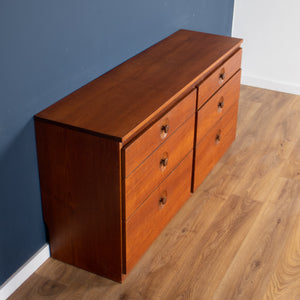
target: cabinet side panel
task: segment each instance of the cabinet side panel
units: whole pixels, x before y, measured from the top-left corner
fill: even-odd
[[[62,261],[120,282],[122,278],[122,261],[121,232],[120,159],[119,142],[84,133],[35,120],[41,191],[44,218],[49,234],[51,256]]]

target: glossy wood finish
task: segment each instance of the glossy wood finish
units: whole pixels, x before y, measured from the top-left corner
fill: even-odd
[[[190,91],[206,76],[223,61],[239,48],[243,40],[185,30],[180,30],[172,35],[91,82],[38,114],[37,117],[94,133],[107,136],[118,140],[124,143],[128,141],[147,125],[160,112],[185,93]]]
[[[40,178],[41,193],[43,204],[43,213],[49,236],[50,242],[51,256],[65,262],[79,267],[94,273],[111,278],[121,282],[122,264],[121,233],[121,195],[120,186],[121,176],[119,143],[113,140],[105,139],[40,121],[36,119],[35,123],[37,143]]]
[[[227,113],[233,104],[238,102],[239,98],[240,90],[240,85],[241,71],[240,71],[232,77],[224,86],[224,87],[217,92],[198,112],[197,121],[197,137],[196,144],[198,144],[215,124],[215,123]]]
[[[240,49],[223,64],[216,70],[206,79],[199,85],[198,92],[198,108],[200,108],[216,91],[220,88],[239,70],[241,65],[242,49]]]
[[[133,270],[122,285],[55,260],[51,258],[29,278],[8,300],[33,299],[169,299],[222,300],[226,299],[273,300],[298,300],[300,296],[300,208],[299,204],[300,186],[300,121],[300,96],[243,86],[241,90],[237,131],[237,139],[198,189],[152,245]]]
[[[165,114],[144,132],[139,136],[135,140],[124,147],[122,151],[123,153],[123,159],[126,163],[125,164],[124,177],[126,177],[138,166],[161,144],[166,141],[167,138],[183,123],[190,117],[195,113],[196,99],[196,90],[194,90],[177,104],[169,111]]]
[[[125,205],[126,207],[125,216],[126,220],[134,211],[149,195],[170,173],[174,169],[193,147],[194,135],[195,118],[193,115],[167,139],[152,155],[148,157],[146,161],[141,164],[129,177],[125,179]],[[166,166],[162,166],[162,159],[167,159],[167,163]]]
[[[171,214],[166,214],[166,220],[160,220],[157,226],[158,214],[152,215],[154,225],[141,223],[141,228],[136,227],[139,237],[144,228],[150,228],[141,240],[140,250],[135,243],[136,234],[132,228],[139,225],[140,221],[129,221],[127,230],[127,219],[147,219],[143,208],[149,205],[144,202],[159,186],[174,170],[194,147],[195,136],[197,97],[197,86],[200,82],[209,89],[216,70],[221,66],[226,69],[226,81],[231,71],[237,67],[239,48],[243,40],[184,30],[180,30],[169,37],[100,77],[59,101],[35,116],[41,185],[45,219],[49,229],[51,252],[53,257],[120,282],[125,278],[124,274],[130,270],[157,234],[156,226],[162,229]],[[180,206],[186,194],[186,184],[192,185],[191,175],[184,178],[183,185],[176,183],[176,189]],[[213,167],[217,160],[211,160],[209,168]],[[164,204],[167,198],[161,197],[160,202]],[[200,150],[212,151],[212,147]],[[210,157],[206,153],[200,153],[204,157]],[[219,157],[222,151],[218,151]],[[210,74],[209,78],[204,80]]]
[[[192,153],[191,151],[180,164],[158,187],[141,206],[129,219],[125,224],[126,232],[126,263],[127,271],[130,271],[135,264],[142,256],[162,230],[190,196],[190,187],[192,172]],[[165,204],[160,201],[163,197]]]
[[[203,140],[196,146],[195,153],[195,167],[194,174],[193,191],[195,191],[216,164],[224,154],[235,139],[237,119],[238,107],[237,101],[224,116],[223,118],[219,120]]]

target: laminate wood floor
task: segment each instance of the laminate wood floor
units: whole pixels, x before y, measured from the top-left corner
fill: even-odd
[[[237,135],[237,139],[222,159],[186,204],[154,243],[122,285],[52,259],[51,258],[41,267],[9,298],[11,299],[198,299],[230,300],[235,299],[279,299],[296,300],[300,299],[300,96],[293,95],[250,87],[242,86],[241,91]]]

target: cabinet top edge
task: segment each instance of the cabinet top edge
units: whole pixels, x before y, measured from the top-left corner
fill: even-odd
[[[55,103],[34,116],[38,119],[47,121],[107,137],[126,143],[159,113],[179,98],[183,94],[188,92],[211,72],[211,67],[221,63],[238,50],[242,43],[242,39],[228,37],[183,29],[181,29],[131,58]]]

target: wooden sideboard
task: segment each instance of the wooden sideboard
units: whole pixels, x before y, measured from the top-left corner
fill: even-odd
[[[44,220],[47,228],[52,257],[119,282],[123,280],[162,230],[200,184],[229,147],[235,138],[240,84],[241,44],[243,40],[186,30],[180,30],[72,93],[35,116],[35,125]]]

